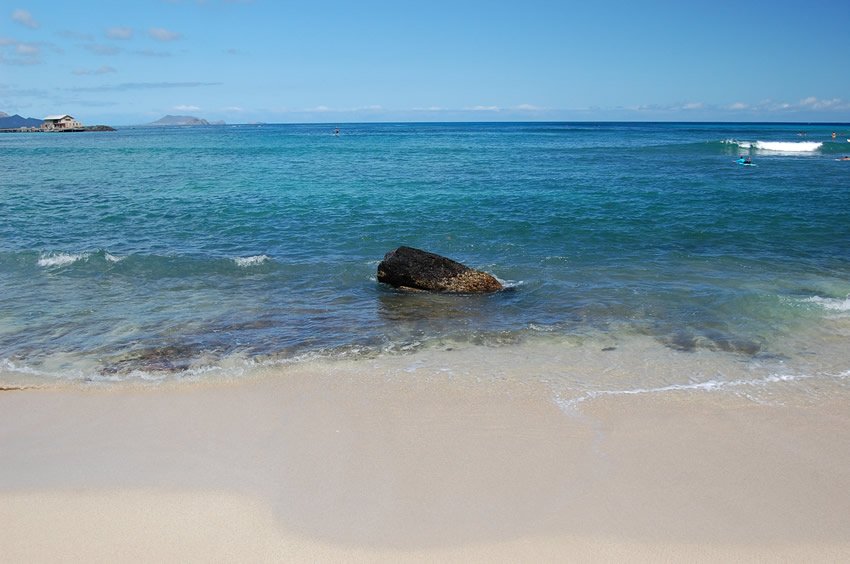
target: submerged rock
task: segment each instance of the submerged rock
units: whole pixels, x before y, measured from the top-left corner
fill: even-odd
[[[386,254],[377,271],[377,281],[399,288],[449,293],[487,293],[496,292],[504,289],[503,285],[492,275],[472,269],[462,264],[442,256],[406,246],[402,246]]]

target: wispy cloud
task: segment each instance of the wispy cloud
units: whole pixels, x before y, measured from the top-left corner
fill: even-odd
[[[116,26],[118,27],[111,27],[106,30],[106,36],[111,39],[127,40],[132,38],[134,34],[134,30],[129,27]]]
[[[530,104],[520,104],[514,108],[515,110],[526,111],[531,111],[535,112],[544,111],[547,109],[541,107]]]
[[[194,105],[177,105],[172,108],[172,110],[177,111],[183,112],[188,111],[198,111],[202,109],[198,106]]]
[[[107,56],[111,56],[116,55],[122,51],[122,49],[113,45],[100,44],[96,43],[89,43],[82,46],[91,53],[96,55]]]
[[[180,33],[171,31],[164,28],[150,28],[148,31],[148,35],[152,38],[158,41],[167,42],[177,40],[183,36]]]
[[[808,112],[843,111],[850,111],[850,102],[839,98],[822,99],[811,96],[794,102],[767,99],[752,103],[738,101],[728,104],[711,104],[703,102],[691,102],[672,104],[657,104],[641,105],[623,109],[641,113],[673,114],[677,113],[702,111],[709,112],[733,112],[739,114],[745,112],[759,115]]]
[[[39,27],[39,23],[34,19],[30,12],[22,9],[17,9],[12,12],[12,20],[31,29],[35,29]]]
[[[78,87],[66,89],[71,91],[80,92],[122,91],[143,90],[161,89],[182,88],[191,88],[211,86],[218,86],[223,83],[218,82],[144,82],[140,83],[125,83],[109,85],[103,85],[95,87]]]
[[[72,74],[80,76],[95,75],[101,75],[113,73],[117,72],[115,68],[107,65],[103,65],[96,69],[76,69],[72,71]]]
[[[23,42],[13,39],[0,37],[0,64],[15,65],[37,65],[42,63],[42,47],[47,46],[51,47],[55,51],[60,51],[54,45],[34,42]]]
[[[850,103],[838,98],[834,98],[826,100],[822,100],[812,96],[813,97],[808,97],[800,101],[798,105],[802,108],[817,110],[845,110],[850,109]]]
[[[81,32],[70,30],[60,30],[55,34],[64,39],[89,42],[94,41],[94,36],[88,33]]]
[[[131,52],[134,54],[146,57],[164,58],[174,56],[170,51],[159,51],[147,49],[143,50],[138,50]]]

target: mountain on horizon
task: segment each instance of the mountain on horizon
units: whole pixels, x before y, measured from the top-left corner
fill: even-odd
[[[211,124],[207,120],[191,116],[167,115],[158,120],[150,123],[147,125],[185,126],[209,125]]]
[[[10,116],[4,112],[0,112],[0,129],[15,129],[23,127],[40,127],[42,123],[42,119],[30,118],[25,118],[17,114]]]

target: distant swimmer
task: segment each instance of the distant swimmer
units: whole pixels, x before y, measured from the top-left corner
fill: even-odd
[[[335,136],[339,136],[340,133],[340,129],[339,128],[335,128],[333,133]]]
[[[839,159],[835,159],[837,160],[842,161],[850,161],[850,156],[844,156]]]
[[[837,135],[836,132],[832,132],[831,136],[833,140],[834,139],[835,139]]]

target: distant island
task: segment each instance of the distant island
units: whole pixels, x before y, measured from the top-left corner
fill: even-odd
[[[68,114],[51,115],[41,119],[31,118],[25,118],[17,114],[10,116],[4,112],[0,112],[0,132],[9,133],[57,132],[115,131],[111,126],[102,125],[86,126]]]
[[[204,119],[191,116],[167,115],[157,120],[148,124],[148,125],[155,126],[192,126],[215,125],[224,125],[224,121],[210,122]]]

